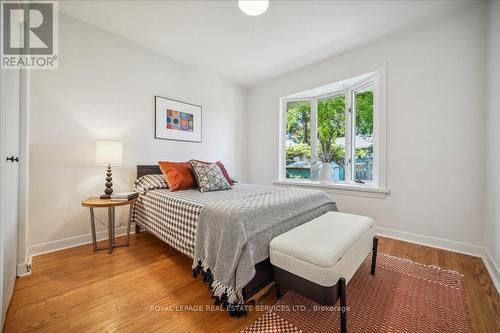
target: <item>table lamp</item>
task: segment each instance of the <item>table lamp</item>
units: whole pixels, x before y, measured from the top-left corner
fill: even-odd
[[[103,199],[110,198],[113,192],[112,185],[112,175],[111,166],[118,166],[122,164],[123,152],[123,143],[118,141],[102,140],[96,140],[96,165],[107,165],[106,180],[104,194],[99,198]]]

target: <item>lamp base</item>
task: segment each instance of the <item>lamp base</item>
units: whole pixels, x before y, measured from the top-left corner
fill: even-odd
[[[100,199],[110,199],[113,192],[112,185],[113,185],[112,180],[112,176],[111,165],[108,164],[107,169],[106,176],[106,180],[104,194],[103,193],[100,197]]]

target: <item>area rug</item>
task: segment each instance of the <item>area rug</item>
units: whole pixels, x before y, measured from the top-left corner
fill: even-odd
[[[377,260],[377,270],[375,276],[370,275],[371,256],[367,257],[347,286],[347,329],[348,333],[361,332],[451,332],[455,333],[472,332],[470,318],[465,304],[462,277],[459,273],[379,253]],[[324,307],[290,290],[280,300],[243,332],[339,332],[339,314],[338,303],[332,307]]]

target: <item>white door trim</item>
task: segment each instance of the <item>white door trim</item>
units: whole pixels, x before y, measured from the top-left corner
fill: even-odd
[[[13,293],[17,271],[18,251],[17,247],[18,235],[18,198],[19,189],[18,176],[19,170],[18,159],[13,159],[19,156],[20,97],[21,71],[16,69],[4,70],[0,73],[1,77],[0,92],[0,230],[0,296],[1,302],[0,306],[1,324],[5,322],[5,315]],[[6,156],[13,156],[12,161],[7,161]]]
[[[29,267],[25,264],[28,256],[29,238],[29,205],[29,167],[29,135],[30,113],[30,69],[21,69],[20,86],[20,119],[19,128],[20,132],[19,145],[19,185],[18,208],[18,244],[17,275],[22,276],[29,272]]]

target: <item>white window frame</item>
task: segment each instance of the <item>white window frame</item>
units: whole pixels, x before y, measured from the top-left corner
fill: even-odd
[[[376,101],[377,96],[380,92],[378,85],[378,75],[375,76],[362,81],[346,89],[346,101],[348,98],[348,111],[351,115],[346,115],[346,120],[348,117],[349,127],[345,132],[349,131],[350,135],[346,137],[346,147],[348,146],[347,141],[349,141],[349,153],[346,157],[349,164],[348,173],[346,169],[346,180],[349,174],[349,183],[354,183],[355,164],[353,162],[355,159],[355,143],[350,141],[356,137],[354,122],[356,118],[356,108],[353,104],[355,95],[358,91],[362,90],[368,86],[373,86],[374,101],[373,104],[374,112],[373,145],[373,158],[372,181],[365,180],[363,185],[372,186],[378,186],[378,151],[379,153],[378,144],[378,131],[379,127],[376,120],[380,111],[380,107]]]
[[[346,86],[342,89],[315,96],[304,98],[281,98],[280,103],[280,131],[279,164],[279,180],[274,183],[280,185],[296,185],[308,187],[317,187],[325,189],[331,189],[339,193],[360,195],[374,197],[383,197],[390,192],[386,183],[386,88],[386,70],[384,65],[373,71],[368,71],[364,73],[374,73],[369,77],[351,86]],[[311,150],[314,155],[317,148],[317,104],[320,100],[344,94],[346,98],[346,133],[345,142],[346,146],[345,181],[327,184],[323,184],[310,180],[292,180],[286,178],[286,157],[285,153],[286,137],[286,121],[287,103],[297,101],[311,102]],[[364,181],[364,184],[357,183],[353,180],[355,148],[353,143],[354,135],[355,107],[352,103],[355,93],[368,85],[373,85],[374,100],[373,160],[372,181]],[[351,75],[346,78],[353,78],[360,75]]]

